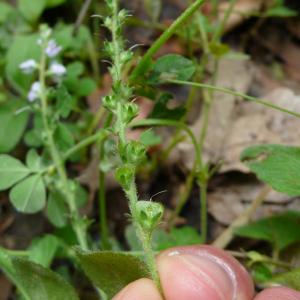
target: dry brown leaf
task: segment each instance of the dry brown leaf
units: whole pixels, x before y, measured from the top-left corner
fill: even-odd
[[[208,211],[221,225],[229,225],[243,213],[247,207],[249,207],[252,202],[260,192],[263,186],[263,184],[256,182],[248,183],[243,184],[239,183],[234,183],[225,187],[220,187],[209,194]],[[252,217],[253,220],[259,219],[265,217],[281,212],[287,209],[300,209],[300,198],[292,198],[284,194],[272,190],[267,196],[262,206],[258,208],[256,212]]]
[[[227,32],[231,30],[242,23],[250,17],[253,13],[257,13],[258,12],[264,7],[266,7],[273,3],[269,0],[241,0],[236,3],[236,4],[232,13],[229,18],[227,23],[225,27],[225,32]],[[229,2],[224,2],[220,4],[219,9],[220,13],[218,17],[220,21],[224,18],[224,14],[230,5]]]

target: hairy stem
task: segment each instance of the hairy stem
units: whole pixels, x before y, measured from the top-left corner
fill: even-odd
[[[63,160],[56,146],[53,136],[53,132],[49,124],[48,119],[47,95],[46,82],[46,66],[47,60],[46,55],[44,51],[42,51],[40,66],[39,80],[41,87],[41,107],[42,119],[45,132],[47,140],[47,145],[49,149],[52,159],[56,167],[62,186],[62,193],[66,196],[66,201],[70,211],[72,225],[78,240],[78,242],[83,249],[88,250],[86,232],[79,214],[77,208],[75,201],[74,194],[70,189],[66,171],[64,167]]]

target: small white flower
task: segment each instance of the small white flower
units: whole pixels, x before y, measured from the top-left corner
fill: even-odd
[[[31,59],[27,60],[20,64],[19,67],[24,74],[30,74],[34,72],[38,65],[36,61],[34,59]]]
[[[49,58],[53,58],[53,57],[57,56],[62,49],[62,47],[58,45],[57,44],[55,40],[51,39],[48,43],[47,48],[46,46],[45,52]]]
[[[50,66],[50,67],[49,71],[51,75],[53,75],[57,77],[61,77],[62,76],[66,73],[66,69],[62,64],[55,62],[53,62]]]
[[[33,102],[38,99],[40,98],[41,88],[41,86],[39,82],[34,82],[32,85],[30,90],[28,94],[28,100],[29,102]]]

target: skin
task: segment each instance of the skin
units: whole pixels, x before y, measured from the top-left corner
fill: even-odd
[[[241,264],[231,256],[224,251],[210,246],[187,246],[173,248],[163,252],[157,257],[157,264],[165,299],[166,300],[181,300],[185,299],[190,300],[281,300],[300,300],[300,292],[284,287],[269,288],[255,296],[253,283],[251,277]],[[113,300],[163,300],[160,294],[154,284],[150,279],[140,279],[130,284],[114,297]]]

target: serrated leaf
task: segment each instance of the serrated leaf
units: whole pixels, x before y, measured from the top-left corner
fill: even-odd
[[[3,190],[10,188],[12,186],[30,174],[30,170],[18,160],[8,155],[2,154],[4,155],[0,155],[0,191]]]
[[[14,186],[10,193],[10,198],[12,203],[17,210],[24,213],[35,213],[43,209],[45,205],[46,199],[46,192],[44,184],[42,179],[40,175],[32,175],[21,182]]]
[[[168,79],[174,79],[181,80],[185,81],[190,79],[196,71],[196,67],[194,63],[190,60],[182,56],[175,54],[169,54],[161,57],[154,63],[152,73],[149,79],[150,83],[155,83],[162,82]]]
[[[252,171],[263,181],[269,184],[276,190],[280,192],[285,193],[291,196],[300,196],[300,147],[295,147],[280,145],[257,145],[259,146],[248,147],[241,155],[241,160],[245,162],[250,169]]]
[[[1,122],[0,131],[0,153],[7,153],[14,149],[20,140],[27,124],[29,114],[25,111],[16,115],[16,111],[23,105],[21,101],[9,101],[0,105],[0,118]]]
[[[300,267],[289,272],[279,274],[274,277],[269,281],[267,283],[279,285],[283,285],[299,291],[300,291]]]
[[[81,266],[87,275],[95,285],[106,293],[110,300],[114,295],[131,282],[141,278],[149,277],[149,273],[146,265],[142,260],[135,256],[127,253],[105,251],[93,252],[85,252],[77,251],[77,256]]]
[[[300,240],[300,233],[299,229],[300,221],[300,212],[294,212],[290,211],[285,213],[267,218],[262,219],[250,224],[240,227],[235,230],[235,233],[240,236],[262,240],[270,242],[276,249],[281,250],[294,243]]]
[[[28,250],[29,254],[29,259],[33,262],[37,263],[45,267],[49,268],[55,255],[57,250],[60,245],[60,242],[57,237],[54,236],[49,234],[37,239],[33,240]]]

